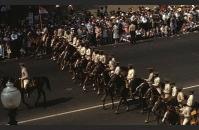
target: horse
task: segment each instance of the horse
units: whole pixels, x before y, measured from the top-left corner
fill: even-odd
[[[127,98],[128,93],[127,89],[124,88],[126,87],[125,80],[126,76],[128,72],[128,71],[127,67],[120,67],[121,69],[120,75],[115,75],[115,74],[109,77],[109,81],[107,80],[108,81],[105,88],[104,87],[105,91],[105,94],[102,99],[103,103],[103,108],[105,108],[105,103],[107,96],[110,96],[112,101],[112,110],[114,107],[114,100],[113,102],[114,97],[120,97],[119,103],[117,109],[118,110],[119,110],[119,108],[123,100],[126,104],[128,109],[128,105]],[[109,76],[108,71],[106,71],[106,75]],[[117,111],[115,112],[116,114],[117,112]]]
[[[164,114],[165,114],[165,113],[167,109],[167,104],[164,99],[163,100],[160,96],[157,101],[155,103],[151,111],[152,111],[156,118],[157,122],[158,125],[160,123],[160,119],[162,119]]]
[[[147,108],[146,106],[147,116],[147,120],[146,118],[145,123],[148,123],[149,122],[149,118],[152,111],[152,109],[157,100],[160,98],[160,95],[155,87],[151,86],[150,89],[149,88],[144,96],[145,101],[147,105],[146,104]]]
[[[170,106],[166,111],[162,120],[162,123],[172,125],[180,125],[180,115],[179,114],[173,106]]]
[[[14,85],[21,93],[22,97],[22,101],[28,108],[32,107],[25,101],[25,98],[29,98],[25,96],[26,94],[30,95],[33,91],[37,91],[38,95],[38,96],[34,105],[36,108],[38,105],[38,103],[41,97],[42,94],[43,98],[43,104],[45,108],[46,104],[46,93],[44,89],[45,85],[46,86],[48,90],[52,90],[51,89],[50,83],[48,78],[43,76],[44,77],[35,77],[31,78],[27,87],[25,91],[25,89],[21,87],[21,80],[18,79],[14,81]]]

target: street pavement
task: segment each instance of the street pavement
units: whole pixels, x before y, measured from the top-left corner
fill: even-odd
[[[139,109],[132,105],[129,112],[126,112],[124,107],[121,107],[120,114],[116,115],[110,107],[112,106],[107,106],[107,110],[102,109],[100,100],[101,96],[97,96],[95,91],[90,90],[86,93],[82,92],[82,90],[78,85],[78,84],[71,80],[71,76],[67,70],[60,71],[56,63],[48,58],[40,59],[25,58],[18,60],[13,60],[4,62],[0,62],[0,71],[8,75],[16,78],[19,77],[19,71],[18,62],[25,62],[29,69],[31,76],[47,76],[51,82],[52,91],[46,90],[48,103],[47,104],[47,108],[39,107],[30,109],[26,108],[22,103],[18,110],[17,119],[20,125],[144,125],[146,114],[142,114]],[[133,45],[124,43],[116,45],[109,45],[101,47],[106,52],[114,55],[121,65],[133,64],[137,76],[142,77],[146,77],[147,71],[145,68],[154,67],[160,74],[162,81],[166,78],[172,81],[176,82],[177,87],[182,88],[198,85],[199,83],[199,43],[198,45],[199,37],[199,33],[192,33],[194,34],[189,34],[178,37],[152,39]],[[0,124],[5,124],[7,121],[7,111],[0,104]],[[189,90],[194,90],[196,97],[198,97],[199,87],[194,87],[196,88],[184,90],[187,94]],[[33,104],[35,99],[36,93],[33,93],[30,103]],[[153,120],[150,124],[156,124]]]

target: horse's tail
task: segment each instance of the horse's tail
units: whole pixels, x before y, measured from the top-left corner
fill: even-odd
[[[45,81],[46,85],[47,89],[48,87],[48,90],[51,90],[50,82],[48,78],[46,77],[42,77],[42,79]]]

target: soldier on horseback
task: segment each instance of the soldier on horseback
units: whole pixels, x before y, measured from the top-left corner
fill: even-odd
[[[166,82],[164,87],[163,94],[164,92],[164,97],[165,99],[169,99],[170,97],[171,92],[171,88],[170,84],[168,80],[164,81]]]
[[[20,63],[19,65],[21,70],[21,77],[18,79],[21,80],[21,89],[22,87],[25,91],[26,90],[29,83],[29,74],[26,67],[24,63]]]
[[[161,95],[160,81],[159,73],[157,71],[155,74],[154,83],[151,85],[156,88],[159,94]]]

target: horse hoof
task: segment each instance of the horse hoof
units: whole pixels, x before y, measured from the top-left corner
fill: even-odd
[[[117,111],[115,111],[115,114],[119,114],[119,112]]]
[[[126,108],[126,112],[130,111],[129,110],[129,108]]]
[[[145,123],[149,123],[149,121],[147,120],[145,120]]]

